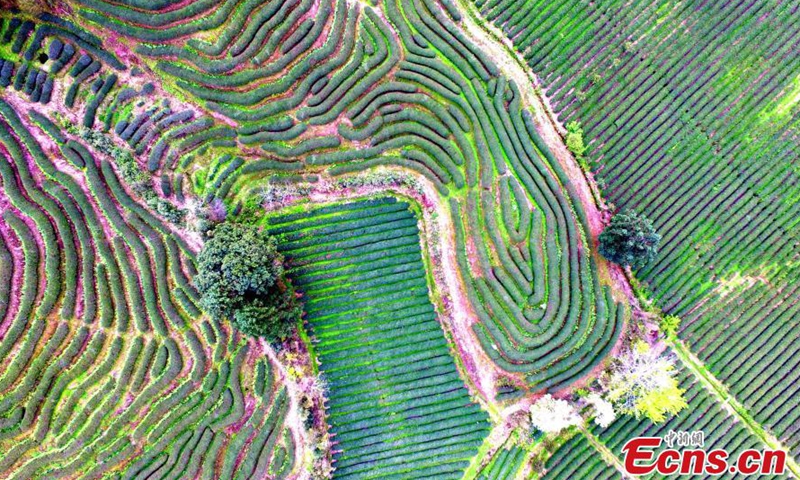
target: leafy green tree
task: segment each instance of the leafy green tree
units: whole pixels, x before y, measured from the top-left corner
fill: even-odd
[[[282,255],[278,252],[276,240],[266,232],[255,227],[241,224],[221,223],[213,230],[198,256],[198,274],[193,281],[201,294],[201,306],[216,319],[227,318],[240,330],[250,335],[263,337],[270,341],[286,338],[303,313],[291,284],[285,276]]]
[[[234,312],[232,321],[237,328],[247,334],[266,338],[270,340],[286,338],[291,334],[294,326],[302,314],[302,308],[295,298],[294,292],[289,283],[279,279],[267,295],[244,305]]]
[[[655,230],[649,219],[633,211],[626,210],[613,216],[610,224],[599,236],[599,252],[607,259],[622,266],[629,266],[636,268],[644,266],[656,257],[661,237]]]
[[[583,131],[580,125],[577,121],[572,121],[566,125],[567,132],[566,137],[566,147],[578,158],[582,158],[586,150],[583,138]]]

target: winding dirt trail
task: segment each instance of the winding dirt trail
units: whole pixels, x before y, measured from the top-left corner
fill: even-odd
[[[472,327],[478,318],[468,301],[456,258],[454,225],[446,203],[439,195],[435,187],[427,178],[412,170],[396,166],[381,166],[366,173],[351,175],[355,177],[394,173],[403,175],[418,185],[416,190],[406,185],[363,186],[343,189],[336,186],[332,178],[324,174],[312,185],[308,194],[278,205],[276,209],[282,209],[297,202],[309,201],[313,204],[323,204],[384,194],[397,196],[416,205],[420,211],[419,225],[421,246],[427,269],[431,270],[432,283],[429,287],[431,298],[437,307],[437,318],[453,342],[456,355],[470,392],[498,421],[506,417],[494,400],[496,393],[495,378],[503,372],[486,354],[472,333]]]

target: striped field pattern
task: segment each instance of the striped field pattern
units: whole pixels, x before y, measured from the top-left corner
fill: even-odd
[[[512,480],[516,479],[519,472],[522,467],[528,452],[519,446],[513,445],[508,445],[501,448],[494,456],[486,467],[478,475],[477,480]]]
[[[314,182],[321,175],[338,177],[389,165],[427,177],[448,205],[456,231],[458,262],[472,306],[480,317],[473,332],[488,355],[525,391],[564,390],[586,375],[608,354],[624,328],[626,312],[597,275],[599,268],[586,237],[589,224],[571,181],[543,142],[515,84],[502,76],[492,60],[469,41],[459,26],[461,15],[450,0],[392,0],[375,5],[341,0],[301,0],[293,1],[231,0],[198,2],[75,0],[76,21],[99,31],[112,30],[136,45],[130,54],[168,81],[187,99],[215,116],[195,114],[202,130],[160,143],[138,143],[140,129],[167,119],[159,111],[123,111],[114,118],[125,136],[135,131],[133,142],[150,160],[148,166],[164,177],[184,180],[202,199],[225,201],[233,213],[252,205],[266,184]]]
[[[647,214],[663,238],[658,260],[637,272],[664,311],[682,317],[681,337],[756,418],[800,457],[800,409],[796,408],[800,387],[800,342],[796,334],[800,325],[800,229],[800,171],[796,160],[800,149],[800,73],[800,4],[789,0],[711,2],[629,1],[474,0],[481,12],[510,38],[538,76],[560,122],[580,121],[589,147],[588,155],[607,198],[618,207],[629,207]]]
[[[565,442],[562,446],[547,459],[545,467],[547,472],[542,478],[550,480],[620,480],[624,478],[618,470],[603,459],[593,446],[582,433],[578,433]]]
[[[489,430],[488,415],[472,402],[456,367],[430,299],[420,249],[417,220],[407,204],[390,197],[329,206],[269,218],[268,230],[279,237],[279,245],[290,263],[290,275],[304,296],[309,327],[324,375],[329,384],[328,418],[335,443],[335,479],[369,479],[420,478],[459,479]]]
[[[113,165],[39,115],[21,114],[0,98],[0,370],[0,477],[9,479],[104,478],[209,478],[288,477],[295,467],[296,437],[284,424],[290,400],[261,344],[232,333],[229,327],[203,317],[198,307],[198,294],[190,282],[196,265],[192,249],[173,229],[134,200],[119,179]],[[35,135],[56,145],[47,154]]]

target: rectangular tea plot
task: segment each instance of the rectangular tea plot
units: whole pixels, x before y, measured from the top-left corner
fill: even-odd
[[[268,228],[277,237],[290,266],[290,276],[303,296],[311,335],[316,338],[315,349],[329,384],[329,420],[334,435],[335,479],[420,478],[459,479],[490,429],[487,415],[471,399],[457,371],[430,300],[420,248],[417,220],[407,204],[390,197],[315,208],[310,211],[270,218]]]

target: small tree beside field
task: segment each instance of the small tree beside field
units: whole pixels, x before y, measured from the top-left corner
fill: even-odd
[[[652,222],[643,215],[631,210],[625,210],[613,216],[610,223],[599,236],[599,252],[607,259],[624,267],[640,268],[652,261],[656,257],[661,239],[660,235],[655,232]]]

